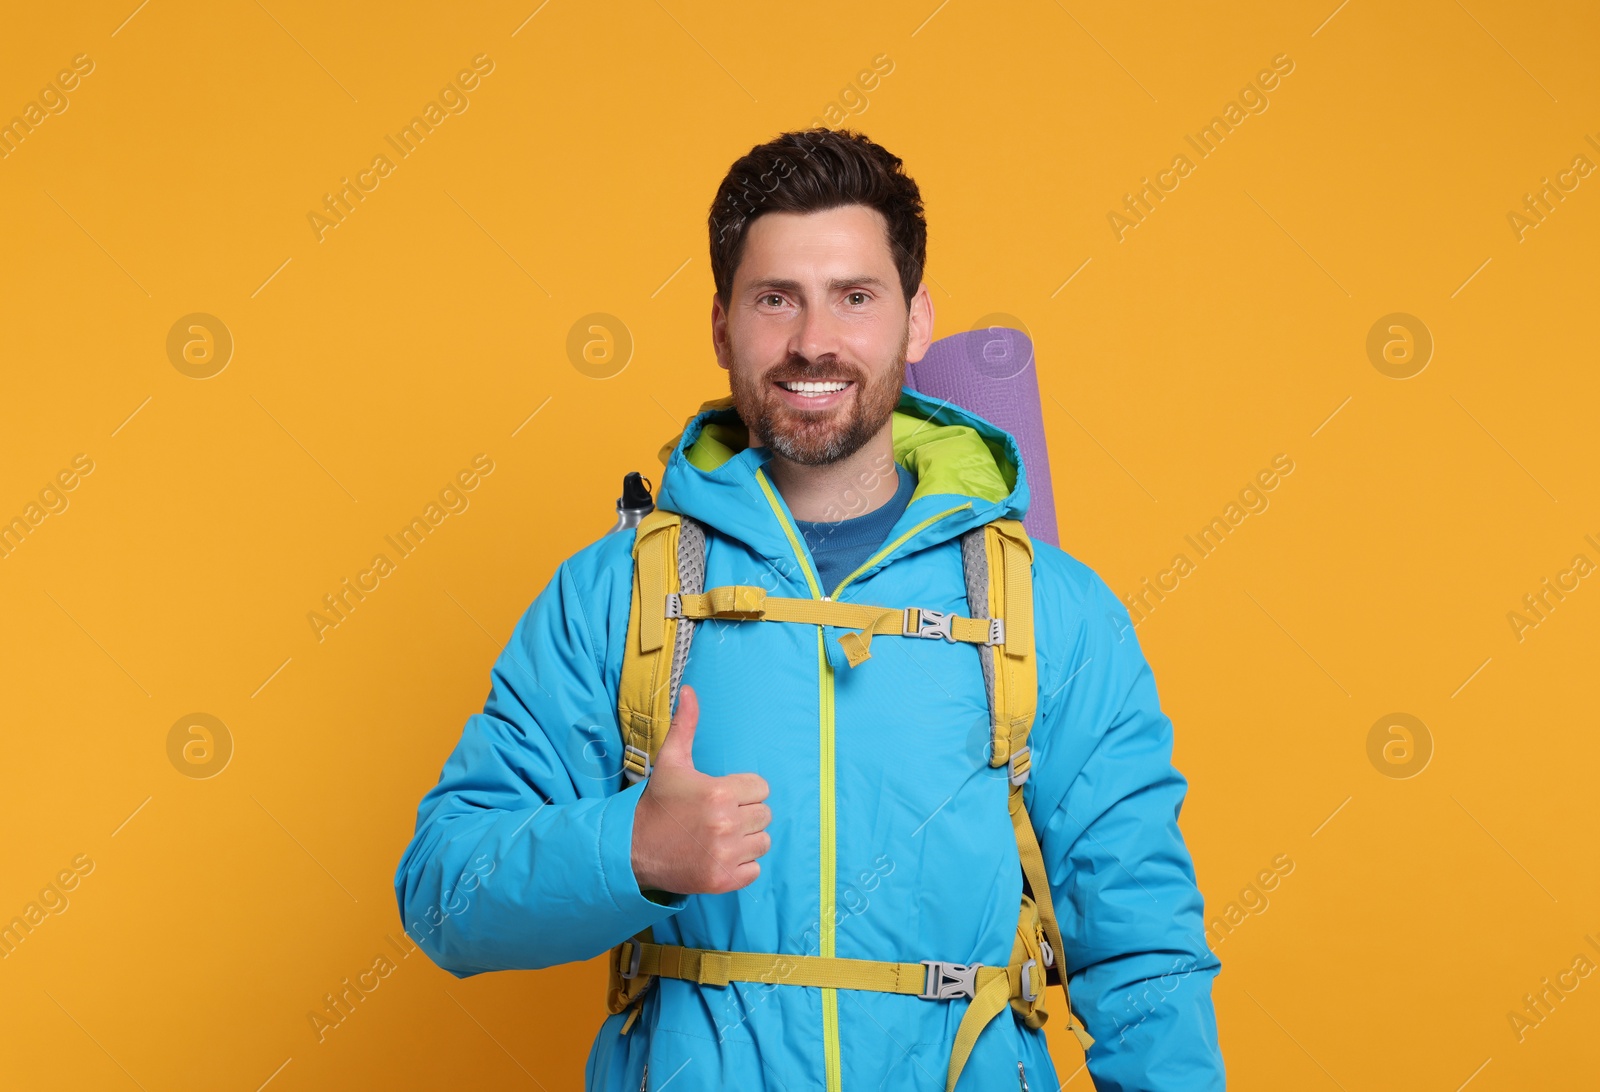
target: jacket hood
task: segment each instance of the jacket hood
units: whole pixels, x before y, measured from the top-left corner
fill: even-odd
[[[882,559],[881,565],[910,550],[934,544],[997,518],[1023,519],[1029,501],[1028,485],[1019,446],[1011,434],[955,404],[904,387],[892,417],[893,459],[916,476],[917,482],[906,510],[889,532],[888,542],[927,521],[934,521]],[[792,526],[793,515],[763,468],[773,455],[770,447],[750,447],[748,430],[727,395],[704,403],[679,435],[665,443],[658,454],[666,468],[656,499],[656,506],[690,516],[773,560],[793,559],[788,532],[776,511]]]

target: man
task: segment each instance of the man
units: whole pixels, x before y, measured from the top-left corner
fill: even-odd
[[[655,942],[709,951],[1005,966],[1017,932],[1023,873],[1007,807],[1008,771],[988,764],[989,704],[979,657],[970,644],[881,636],[852,668],[833,625],[701,621],[669,731],[647,778],[623,779],[617,695],[633,587],[633,531],[606,536],[561,563],[493,668],[491,693],[420,806],[417,829],[395,877],[405,927],[433,960],[457,976],[586,960],[650,928]],[[962,532],[1026,512],[1028,481],[1014,438],[975,415],[903,388],[905,367],[929,348],[935,315],[922,275],[927,237],[919,191],[896,157],[858,134],[814,130],[784,134],[734,163],[711,210],[712,340],[732,397],[709,402],[665,448],[658,506],[704,525],[707,587],[760,584],[772,595],[927,608],[970,616],[960,545]],[[1225,1086],[1209,987],[1221,964],[1204,943],[1201,899],[1177,820],[1188,783],[1170,764],[1173,734],[1125,609],[1095,573],[1057,548],[1035,541],[1032,574],[1038,701],[1024,798],[1049,877],[1074,1007],[1095,1041],[1086,1056],[1096,1089],[1200,1092]],[[588,1057],[587,1089],[941,1089],[967,1002],[771,979],[716,984],[659,976],[631,1009],[605,1019]],[[1043,1034],[1003,1009],[980,1032],[960,1074],[958,1089],[1058,1088]],[[1070,1021],[1058,991],[1046,1002],[1059,1027]]]

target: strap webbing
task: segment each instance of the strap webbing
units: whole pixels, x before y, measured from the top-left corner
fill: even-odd
[[[879,605],[771,596],[760,586],[729,585],[674,597],[675,604],[663,596],[664,612],[676,608],[680,617],[696,619],[756,620],[828,625],[855,630],[839,639],[852,668],[869,658],[872,635],[922,636],[943,636],[947,631],[951,640],[975,644],[1000,644],[1004,630],[987,619],[968,618],[915,608],[890,608]]]
[[[1010,765],[1012,773],[1008,801],[1020,861],[1046,935],[1057,961],[1056,970],[1067,1002],[1066,1023],[1086,1051],[1095,1041],[1072,1013],[1065,964],[1066,952],[1054,909],[1050,884],[1038,839],[1025,806],[1023,787],[1032,763],[1026,742],[1036,713],[1038,686],[1033,633],[1033,600],[1031,578],[1032,546],[1019,520],[1002,519],[991,522],[985,529],[991,578],[989,588],[991,614],[1006,618],[1010,642],[996,659],[993,766]]]
[[[1093,1044],[1094,1039],[1072,1011],[1066,969],[1064,962],[1066,951],[1055,914],[1047,875],[1038,841],[1022,799],[1022,786],[1012,786],[1009,797],[1010,809],[1023,870],[1033,895],[1040,919],[1053,950],[1063,996],[1067,1004],[1065,1018],[1068,1027],[1086,1052]]]
[[[612,961],[615,968],[625,961],[636,978],[655,976],[691,981],[703,986],[722,987],[733,981],[864,990],[922,997],[927,987],[929,969],[925,964],[797,955],[720,951],[636,941],[623,945]],[[947,1074],[946,1092],[952,1092],[982,1030],[1014,1000],[1023,1001],[1025,992],[1037,998],[1045,989],[1046,975],[1043,967],[1016,960],[1024,951],[1020,942],[1013,947],[1013,964],[996,967],[979,966],[972,974],[974,993],[959,1025]],[[964,993],[930,1000],[950,1000],[968,996]],[[633,965],[634,946],[639,949],[637,967]]]
[[[1009,643],[993,657],[996,677],[993,696],[991,765],[998,767],[1016,761],[1025,762],[1024,748],[1037,708],[1037,676],[1033,634],[1033,601],[1031,581],[1032,546],[1019,520],[1001,519],[987,524],[984,530],[989,577],[988,584],[989,614],[1005,620]],[[1013,768],[1014,781],[1022,772]]]
[[[719,988],[733,981],[863,990],[919,996],[924,991],[929,968],[922,963],[882,961],[800,955],[707,950],[674,945],[642,943],[638,973],[685,980]],[[1006,977],[1006,967],[980,968],[975,979],[980,985]]]
[[[637,526],[633,547],[634,573],[628,635],[624,649],[619,691],[619,722],[624,740],[623,771],[630,783],[645,778],[670,726],[672,693],[671,671],[678,619],[661,616],[652,606],[663,602],[668,594],[678,592],[677,542],[681,523],[678,514],[657,508],[645,516]],[[653,609],[642,609],[642,604],[651,604]]]
[[[946,1092],[954,1092],[959,1076],[975,1045],[979,1035],[992,1019],[1004,1011],[1013,996],[1021,997],[1020,966],[1004,968],[1004,973],[978,989],[958,1027],[947,1073]]]

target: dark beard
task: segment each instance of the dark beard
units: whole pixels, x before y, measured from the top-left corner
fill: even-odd
[[[904,387],[909,325],[898,350],[896,363],[869,384],[858,369],[828,361],[807,370],[814,375],[849,379],[855,384],[851,411],[842,424],[831,420],[811,420],[784,404],[766,375],[753,380],[733,378],[742,370],[730,369],[731,391],[737,413],[755,435],[776,454],[800,465],[825,465],[846,459],[861,449],[890,419]],[[804,373],[788,377],[797,380],[807,378]]]

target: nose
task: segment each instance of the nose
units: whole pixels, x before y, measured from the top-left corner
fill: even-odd
[[[801,358],[814,365],[825,360],[836,361],[840,355],[841,341],[839,325],[834,317],[826,307],[808,306],[802,310],[798,321],[790,339],[788,347],[791,358]]]

